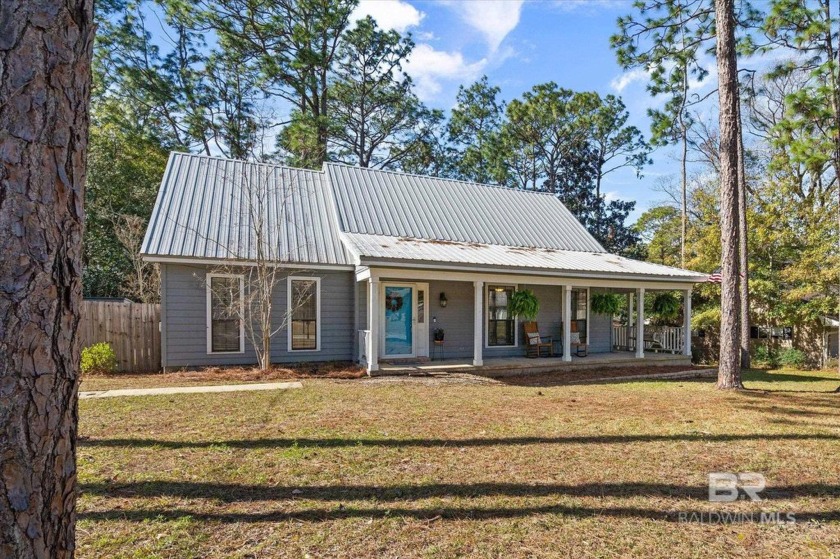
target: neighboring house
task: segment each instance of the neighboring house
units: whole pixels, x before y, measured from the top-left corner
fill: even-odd
[[[590,293],[607,290],[626,295],[629,306],[652,290],[680,290],[689,295],[693,284],[707,279],[703,274],[625,258],[606,252],[554,195],[326,163],[320,172],[202,156],[173,153],[170,158],[142,248],[145,259],[161,264],[162,366],[167,367],[249,364],[256,360],[240,326],[222,318],[210,285],[234,282],[236,266],[251,266],[255,257],[254,214],[264,215],[263,232],[267,229],[291,277],[279,285],[274,296],[275,313],[286,312],[291,293],[303,285],[315,287],[315,300],[292,313],[290,326],[272,340],[273,363],[310,361],[359,360],[375,372],[382,360],[427,359],[434,347],[434,330],[443,329],[446,359],[464,359],[478,367],[491,358],[524,355],[524,339],[517,321],[507,313],[506,303],[515,289],[530,288],[540,300],[539,329],[554,336],[562,360],[572,361],[572,337],[588,344],[590,354],[608,353],[620,347],[644,358],[645,344],[635,347],[635,336],[646,340],[644,311],[635,313],[634,328],[614,326],[611,317],[589,313]],[[248,184],[264,183],[271,201],[263,214],[246,208]],[[681,327],[674,351],[690,356],[690,341],[684,344]],[[684,321],[690,324],[690,297]]]

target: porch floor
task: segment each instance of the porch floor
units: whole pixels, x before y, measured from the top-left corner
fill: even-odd
[[[380,362],[378,371],[374,375],[426,374],[445,373],[474,373],[489,376],[508,376],[617,367],[637,366],[667,366],[680,365],[691,366],[691,361],[689,356],[660,353],[646,353],[644,359],[638,359],[633,352],[616,351],[609,353],[591,354],[585,357],[572,356],[572,362],[564,362],[561,357],[551,357],[531,358],[523,357],[485,358],[481,367],[472,366],[472,359],[453,359],[416,363],[401,362],[389,363]]]

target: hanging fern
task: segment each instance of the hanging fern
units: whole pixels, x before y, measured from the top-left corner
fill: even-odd
[[[533,291],[525,289],[514,292],[508,305],[508,309],[512,316],[521,318],[526,321],[533,321],[537,316],[539,312],[539,301]]]
[[[622,298],[620,295],[613,293],[593,293],[591,297],[591,311],[596,314],[613,316],[619,314],[622,304]]]
[[[679,316],[680,308],[680,301],[673,292],[658,292],[654,294],[651,304],[651,318],[660,322],[665,322],[674,320]]]

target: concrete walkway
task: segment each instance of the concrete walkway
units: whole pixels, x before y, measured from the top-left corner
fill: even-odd
[[[79,392],[79,399],[103,398],[133,396],[163,395],[197,393],[211,393],[257,391],[294,389],[303,387],[300,382],[277,382],[271,383],[203,386],[171,387],[133,389],[120,389],[97,391]]]

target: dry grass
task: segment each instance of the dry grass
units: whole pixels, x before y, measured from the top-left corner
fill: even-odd
[[[748,392],[717,392],[710,381],[631,382],[591,385],[452,384],[421,380],[384,383],[305,380],[303,390],[129,398],[81,401],[79,557],[532,557],[751,557],[755,556],[832,557],[840,553],[840,413],[834,373],[751,373]],[[764,502],[708,503],[707,474],[714,471],[753,471],[765,474],[768,484]],[[719,525],[679,522],[679,512],[793,512],[798,521],[790,526],[749,522]]]

